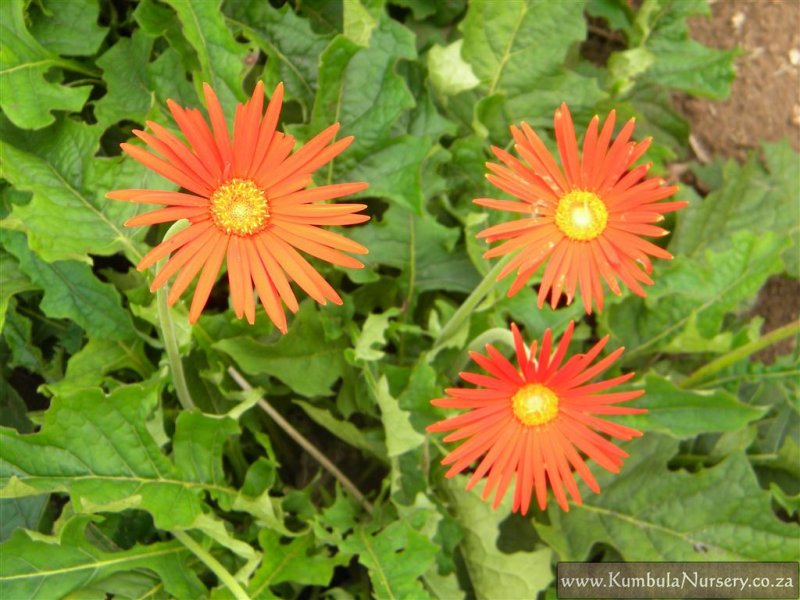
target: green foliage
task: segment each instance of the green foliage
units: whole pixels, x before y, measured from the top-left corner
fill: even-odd
[[[36,287],[45,290],[40,307],[47,316],[62,318],[69,318],[82,327],[88,334],[112,341],[129,340],[135,336],[131,315],[121,307],[119,292],[112,286],[97,279],[86,264],[75,261],[44,262],[26,248],[24,235],[16,232],[1,232],[6,247],[19,261],[19,269]]]
[[[147,427],[146,419],[157,400],[155,385],[150,382],[149,386],[133,385],[121,387],[107,396],[97,389],[84,389],[53,399],[41,430],[37,434],[21,435],[12,429],[0,428],[2,465],[0,497],[15,498],[57,491],[69,493],[75,511],[92,513],[109,511],[113,512],[135,508],[149,511],[156,525],[164,529],[189,527],[201,517],[203,511],[201,497],[207,492],[224,506],[251,511],[260,518],[271,519],[274,511],[268,500],[248,497],[227,486],[221,466],[221,448],[227,437],[239,431],[236,423],[229,418],[187,414],[178,419],[173,440],[174,462],[165,457]]]
[[[0,146],[4,159],[1,172],[17,189],[33,193],[28,204],[13,206],[11,214],[2,222],[4,227],[27,232],[29,247],[46,261],[77,260],[90,263],[88,254],[109,255],[122,250],[132,259],[142,258],[141,246],[136,240],[142,236],[122,228],[122,223],[142,210],[138,205],[104,199],[105,190],[129,187],[156,185],[161,178],[130,161],[121,162],[118,158],[95,158],[101,132],[97,126],[90,126],[71,119],[61,119],[49,128],[33,135],[6,127]]]
[[[181,25],[181,31],[195,51],[200,69],[193,74],[196,83],[207,82],[214,88],[224,106],[231,108],[236,101],[243,99],[244,91],[241,85],[241,81],[246,71],[246,62],[247,48],[237,42],[225,22],[224,17],[220,11],[221,0],[168,0],[168,4],[175,10]]]
[[[696,255],[707,249],[723,249],[730,246],[731,238],[737,231],[745,229],[760,235],[777,234],[791,246],[783,254],[787,267],[792,266],[797,274],[797,237],[799,225],[796,219],[788,218],[796,212],[800,196],[797,186],[796,175],[800,166],[800,159],[790,146],[787,140],[774,144],[765,143],[762,147],[763,162],[753,153],[743,167],[731,160],[715,163],[697,170],[700,178],[718,181],[714,191],[702,200],[695,201],[679,216],[679,225],[670,245],[670,250],[678,254]]]
[[[592,114],[637,117],[636,139],[655,138],[647,156],[663,173],[675,157],[688,160],[689,125],[670,103],[675,91],[722,99],[730,92],[733,52],[708,48],[691,39],[686,19],[709,11],[705,0],[646,0],[635,8],[623,0],[548,1],[314,0],[281,3],[253,0],[10,0],[0,3],[0,379],[0,594],[9,598],[230,598],[238,584],[251,598],[554,598],[554,563],[566,560],[795,560],[800,457],[799,352],[767,365],[754,358],[734,361],[698,383],[692,372],[759,339],[762,320],[750,314],[757,293],[771,274],[800,273],[797,247],[798,157],[787,142],[766,143],[743,164],[718,161],[689,167],[708,195],[681,188],[691,205],[667,222],[674,261],[656,261],[647,297],[610,298],[603,313],[585,319],[580,305],[536,309],[537,276],[517,296],[507,298],[508,281],[498,284],[439,339],[448,321],[494,265],[476,233],[510,217],[474,206],[473,198],[504,196],[485,179],[491,144],[509,148],[508,126],[525,119],[553,149],[553,110],[566,101],[580,137]],[[354,140],[345,153],[315,174],[315,185],[364,180],[370,223],[338,231],[369,248],[364,269],[341,269],[318,260],[312,263],[342,296],[342,306],[303,300],[282,336],[259,311],[254,327],[235,319],[227,298],[227,276],[220,276],[203,317],[188,325],[187,294],[171,309],[187,387],[198,409],[180,410],[151,283],[154,272],[133,267],[166,230],[123,227],[147,206],[106,199],[107,191],[124,188],[176,188],[120,152],[119,145],[152,121],[176,130],[166,101],[204,110],[203,81],[214,86],[229,120],[259,80],[269,93],[283,81],[286,99],[279,128],[303,143],[335,122]],[[642,430],[645,437],[623,446],[631,455],[617,476],[589,464],[604,490],[564,514],[555,508],[510,517],[510,497],[495,511],[462,478],[443,479],[444,442],[425,427],[453,413],[431,405],[471,362],[468,352],[490,341],[510,357],[508,322],[517,322],[529,340],[550,328],[559,335],[571,319],[578,321],[570,352],[585,352],[594,339],[610,334],[608,351],[627,346],[616,371],[637,373],[625,388],[646,390],[633,404],[649,412],[614,420]],[[589,60],[584,9],[619,42],[606,61]],[[300,434],[349,479],[338,481],[296,442]],[[262,397],[286,420],[280,424],[263,411]],[[240,373],[254,389],[240,388]]]
[[[343,551],[358,554],[359,560],[369,571],[374,595],[379,598],[429,598],[418,578],[432,566],[438,548],[424,535],[417,531],[404,521],[396,521],[379,532],[363,526],[357,526],[353,532],[341,545]]]
[[[296,392],[305,396],[328,395],[334,382],[342,375],[345,363],[342,353],[348,342],[340,336],[335,340],[326,340],[325,332],[318,314],[310,302],[306,302],[297,314],[291,330],[278,341],[272,340],[268,343],[257,341],[251,335],[226,339],[216,342],[215,347],[231,356],[246,373],[255,374],[268,373],[278,378]],[[314,372],[314,377],[309,377],[309,371]]]
[[[384,215],[381,221],[371,227],[355,231],[351,237],[370,248],[370,253],[365,259],[366,267],[376,272],[382,265],[402,270],[402,276],[399,280],[402,292],[410,294],[432,290],[444,290],[462,292],[469,292],[478,284],[479,278],[464,251],[455,248],[459,235],[456,229],[443,226],[430,215],[419,217],[398,207],[392,207]],[[365,278],[363,273],[352,273],[351,278]]]
[[[4,90],[0,104],[6,116],[19,127],[35,129],[47,126],[54,121],[52,110],[79,111],[91,92],[91,86],[69,87],[45,77],[51,69],[75,71],[85,73],[85,68],[71,60],[63,58],[42,46],[30,33],[25,22],[25,0],[10,0],[0,5],[0,40],[0,85]]]
[[[586,26],[581,9],[581,2],[548,2],[537,0],[527,0],[519,2],[494,2],[490,0],[470,2],[467,14],[459,27],[463,34],[462,56],[471,66],[480,83],[480,89],[485,94],[475,106],[475,117],[485,125],[497,140],[506,139],[508,124],[524,120],[537,126],[549,122],[553,107],[567,97],[574,111],[582,112],[602,99],[603,95],[594,78],[584,76],[574,70],[564,68],[565,61],[569,64],[568,54],[572,46],[585,38]]]
[[[176,597],[199,597],[204,587],[187,564],[190,554],[179,542],[161,542],[114,552],[103,551],[87,539],[87,529],[94,525],[90,517],[73,517],[55,537],[38,535],[20,529],[0,547],[4,554],[0,574],[4,594],[11,598],[29,598],[62,596],[81,590],[94,580],[104,580],[118,572],[133,572],[142,569],[158,577],[165,590]],[[151,587],[158,588],[158,581],[151,581]]]
[[[740,230],[731,238],[729,249],[717,252],[708,249],[700,259],[680,255],[670,264],[658,267],[661,273],[646,299],[630,297],[611,307],[603,316],[604,326],[611,335],[638,355],[658,349],[668,349],[668,344],[680,335],[692,341],[692,345],[673,346],[673,351],[709,351],[707,344],[721,331],[723,319],[727,313],[737,310],[747,301],[752,302],[757,292],[771,274],[780,273],[783,266],[780,255],[787,245],[786,240],[772,234],[757,237],[746,230]]]
[[[595,497],[583,486],[584,508],[564,513],[550,508],[550,525],[536,523],[537,532],[558,552],[560,560],[585,560],[593,543],[604,542],[612,545],[625,560],[660,561],[693,561],[796,560],[800,553],[792,540],[796,538],[795,527],[779,520],[769,509],[769,494],[760,488],[745,456],[741,452],[732,454],[719,465],[694,473],[666,471],[666,464],[677,452],[677,442],[659,435],[652,434],[625,447],[631,455],[619,475],[600,473],[597,479],[603,491]]]
[[[109,31],[97,23],[100,10],[98,0],[77,0],[73,2],[65,3],[54,0],[44,0],[37,5],[31,7],[29,17],[31,22],[30,31],[33,37],[46,48],[54,53],[72,56],[93,56],[97,51]]]
[[[741,430],[750,422],[764,415],[764,409],[744,404],[726,390],[704,391],[693,391],[680,389],[667,379],[651,374],[644,378],[646,394],[638,406],[648,409],[648,413],[628,416],[620,421],[639,430],[666,433],[678,438],[690,438],[706,432],[733,432]]]
[[[509,496],[505,499],[502,511],[493,511],[490,505],[481,499],[476,491],[470,492],[464,491],[467,479],[462,476],[448,482],[448,490],[456,517],[464,530],[464,539],[462,545],[463,556],[477,597],[516,598],[534,597],[548,586],[553,577],[550,567],[552,551],[544,547],[531,551],[504,553],[497,547],[498,529],[501,521],[510,509]]]

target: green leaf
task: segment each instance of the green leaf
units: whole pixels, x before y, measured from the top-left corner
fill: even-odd
[[[343,563],[341,555],[333,557],[325,550],[317,549],[313,534],[308,534],[293,538],[287,543],[281,543],[281,537],[277,532],[261,529],[258,538],[263,554],[261,564],[248,585],[248,592],[253,599],[274,597],[269,591],[269,586],[289,581],[297,584],[306,585],[327,586],[333,575],[334,568]]]
[[[438,547],[404,521],[395,521],[378,533],[359,525],[355,530],[340,546],[341,551],[358,554],[360,563],[368,569],[374,597],[397,599],[404,598],[424,599],[430,597],[423,587],[419,579],[434,563]]]
[[[625,51],[613,53],[608,61],[608,81],[607,86],[614,96],[626,94],[634,85],[634,78],[647,70],[655,60],[654,54],[645,48],[633,48]]]
[[[480,281],[480,277],[462,249],[455,249],[460,234],[457,229],[445,227],[428,214],[416,215],[393,205],[384,215],[382,220],[366,227],[353,230],[349,236],[370,248],[370,253],[363,259],[367,268],[377,270],[381,264],[403,270],[402,285],[409,295],[413,292],[420,293],[433,290],[470,293]]]
[[[534,598],[549,585],[553,578],[550,565],[552,553],[547,547],[528,552],[503,553],[497,546],[499,523],[508,516],[510,505],[510,494],[505,497],[502,507],[494,511],[490,503],[481,500],[478,491],[465,492],[466,477],[460,476],[446,481],[446,489],[452,503],[452,509],[465,534],[460,547],[477,598]]]
[[[425,439],[423,435],[414,430],[410,421],[410,413],[401,409],[397,400],[391,395],[386,377],[382,377],[373,388],[373,393],[381,411],[381,416],[386,434],[387,453],[390,458],[398,456],[421,445]]]
[[[18,529],[9,541],[0,546],[4,559],[0,564],[0,582],[5,597],[18,599],[29,598],[63,598],[95,581],[104,579],[115,573],[145,569],[158,575],[169,593],[180,598],[199,598],[206,592],[204,587],[187,563],[192,556],[186,548],[174,541],[135,546],[123,551],[107,552],[90,543],[86,535],[87,524],[91,527],[91,517],[77,516],[68,521],[57,537],[46,536]]]
[[[373,313],[368,315],[365,321],[360,334],[356,342],[354,353],[355,359],[370,362],[379,360],[387,354],[381,350],[386,344],[385,333],[390,324],[390,320],[396,317],[401,313],[400,309],[395,307],[388,310],[381,314]]]
[[[129,369],[145,379],[153,373],[153,367],[144,352],[144,342],[140,339],[118,340],[106,339],[99,337],[92,337],[83,348],[69,358],[63,379],[54,383],[48,383],[46,387],[52,395],[59,395],[74,391],[81,388],[101,386],[107,374],[120,370]]]
[[[800,511],[800,492],[792,495],[786,493],[776,483],[770,483],[770,492],[775,500],[787,513],[791,518]]]
[[[224,445],[229,437],[239,432],[239,427],[233,419],[206,415],[196,412],[181,412],[177,418],[175,434],[172,441],[174,462],[181,473],[188,481],[223,486],[227,483],[223,469],[222,454]]]
[[[371,185],[362,195],[386,198],[419,213],[423,204],[421,171],[423,161],[428,155],[429,149],[416,138],[406,135],[388,140],[383,144],[375,147],[374,151],[362,157],[358,162],[348,160],[349,169],[345,172],[343,166],[340,174],[336,176],[335,181],[366,181]],[[349,155],[342,160],[342,165],[348,159]]]
[[[435,45],[429,50],[427,64],[432,85],[438,94],[444,98],[476,87],[480,82],[474,73],[470,65],[462,59],[461,53],[463,38],[445,47]]]
[[[16,309],[16,302],[12,301],[2,332],[3,339],[12,351],[11,359],[8,364],[8,368],[23,367],[34,373],[39,373],[44,375],[47,365],[40,348],[34,345],[32,338],[32,325],[30,319],[18,313]]]
[[[294,400],[293,403],[301,407],[306,414],[315,422],[349,445],[367,452],[384,461],[387,456],[387,450],[382,441],[372,439],[363,431],[351,422],[338,419],[332,415],[330,411],[301,400]]]
[[[15,389],[8,383],[4,377],[0,376],[0,426],[9,427],[13,428],[22,433],[28,433],[34,430],[34,426],[27,414],[27,406]]]
[[[25,245],[24,235],[16,232],[0,232],[6,248],[20,261],[20,270],[45,292],[40,306],[42,311],[49,316],[57,318],[67,318],[72,320],[83,328],[89,335],[113,341],[132,340],[136,335],[130,314],[121,307],[119,294],[113,286],[99,281],[93,274],[87,265],[74,261],[62,261],[51,263],[46,263],[38,259]]]
[[[135,120],[144,124],[144,117],[154,105],[154,94],[147,70],[149,58],[153,47],[153,39],[138,30],[129,38],[121,38],[97,60],[97,65],[103,69],[107,92],[95,105],[95,117],[102,128],[125,119]]]
[[[694,201],[678,214],[678,224],[670,244],[670,250],[676,254],[693,255],[701,254],[707,249],[720,250],[730,247],[733,236],[740,231],[748,231],[754,234],[766,234],[771,232],[792,240],[795,255],[797,234],[800,227],[796,219],[785,218],[795,210],[800,200],[796,179],[796,174],[800,168],[800,155],[793,151],[787,139],[774,144],[766,143],[762,144],[763,164],[754,152],[743,166],[732,160],[715,165],[721,172],[722,180],[718,188],[701,200]]]
[[[145,427],[146,409],[155,401],[154,390],[137,385],[117,389],[108,397],[98,390],[85,390],[71,395],[54,398],[41,430],[36,434],[21,436],[12,430],[0,429],[3,440],[0,450],[3,465],[0,477],[4,485],[2,493],[3,497],[19,497],[53,491],[68,491],[77,510],[89,512],[141,508],[151,513],[159,527],[166,529],[180,525],[188,526],[200,513],[200,486],[195,487],[177,477],[176,469],[162,454]]]
[[[330,395],[333,384],[342,376],[346,364],[342,352],[348,346],[344,336],[332,341],[326,340],[318,312],[312,302],[306,301],[301,307],[290,327],[289,332],[274,343],[267,343],[245,336],[230,338],[214,343],[213,347],[227,353],[247,373],[255,375],[267,373],[282,381],[296,392],[307,397]]]
[[[26,0],[10,0],[0,3],[0,88],[14,93],[3,93],[0,99],[0,106],[9,120],[19,127],[29,129],[37,129],[47,126],[54,121],[52,110],[79,111],[86,101],[91,91],[91,86],[68,87],[46,77],[50,70],[56,68],[86,72],[83,67],[44,48],[32,37],[26,27],[24,15]],[[5,163],[12,160],[4,154]]]
[[[24,529],[37,530],[50,498],[47,494],[22,498],[12,498],[0,499],[0,542],[6,541],[17,529]]]
[[[646,0],[637,12],[631,35],[631,45],[645,48],[653,56],[653,60],[641,77],[642,82],[678,89],[692,94],[721,100],[728,96],[735,76],[733,58],[738,54],[739,50],[720,50],[704,46],[690,38],[686,18],[695,15],[709,15],[710,11],[706,0]]]
[[[414,99],[406,84],[396,71],[397,60],[417,58],[413,35],[400,24],[382,14],[369,40],[369,47],[361,47],[344,36],[337,36],[320,56],[319,91],[316,96],[308,130],[310,136],[337,121],[341,123],[343,135],[353,135],[355,139],[346,152],[337,159],[328,175],[328,181],[368,181],[371,187],[363,195],[386,197],[417,212],[421,212],[420,164],[428,149],[412,137],[400,135],[391,129],[403,113],[414,106]]]
[[[771,233],[757,237],[741,230],[732,237],[730,248],[718,252],[707,250],[700,260],[680,255],[671,263],[659,265],[654,277],[655,285],[648,289],[646,300],[630,297],[612,306],[600,316],[603,329],[617,339],[619,344],[633,349],[626,354],[626,359],[663,348],[690,325],[705,339],[710,340],[720,333],[724,315],[738,309],[742,303],[753,298],[769,276],[782,270],[781,252],[786,246],[786,241]]]
[[[496,135],[507,139],[507,124],[524,120],[537,124],[549,123],[553,109],[567,97],[573,111],[591,107],[604,96],[594,79],[585,77],[572,70],[564,69],[565,58],[573,46],[586,38],[586,25],[583,15],[583,2],[550,2],[538,0],[526,0],[515,2],[497,2],[490,0],[479,0],[470,3],[466,16],[459,26],[464,36],[461,54],[470,65],[480,82],[484,97],[476,108],[477,115]]]
[[[73,56],[90,56],[95,54],[108,32],[107,28],[98,25],[99,9],[97,0],[76,0],[68,2],[62,2],[58,0],[42,0],[31,7],[31,33],[36,40],[49,50],[57,54]]]
[[[684,390],[677,387],[669,380],[650,373],[645,379],[646,394],[636,402],[636,408],[645,408],[650,412],[643,414],[620,417],[619,421],[628,426],[645,431],[652,431],[669,434],[677,438],[688,438],[707,432],[730,432],[742,429],[749,423],[764,415],[766,409],[745,405],[734,396],[722,390],[708,391],[698,391]]]
[[[234,104],[245,98],[242,83],[246,69],[246,57],[249,50],[237,42],[225,23],[224,17],[220,9],[221,0],[165,0],[175,10],[182,25],[183,34],[196,51],[201,71],[195,75],[195,82],[204,81],[210,84],[219,97],[221,103],[232,111]]]
[[[283,82],[286,88],[285,98],[299,100],[305,112],[310,111],[317,89],[317,81],[319,65],[319,57],[331,40],[332,35],[315,33],[307,20],[295,14],[288,3],[278,10],[265,2],[255,2],[243,3],[229,3],[230,12],[228,21],[239,27],[247,38],[254,42],[266,53],[268,60],[262,77],[270,93],[279,82]]]
[[[149,188],[174,189],[174,186],[130,159],[112,158],[94,158],[102,130],[66,119],[41,132],[26,135],[19,131],[3,130],[3,138],[11,138],[12,144],[0,139],[0,150],[4,157],[2,173],[17,189],[32,192],[33,196],[29,204],[13,206],[11,214],[1,223],[2,227],[26,231],[30,248],[46,261],[77,260],[92,264],[88,255],[111,255],[123,249],[131,260],[138,261],[143,255],[140,240],[145,232],[141,229],[125,230],[123,224],[127,219],[147,210],[144,205],[110,200],[104,197],[107,191],[124,188]]]
[[[609,544],[617,550],[623,560],[662,561],[743,561],[751,560],[774,561],[797,560],[800,554],[796,543],[795,526],[780,521],[772,512],[768,493],[760,488],[745,455],[740,452],[733,454],[717,466],[694,473],[669,471],[666,464],[678,450],[678,442],[665,436],[651,434],[624,446],[630,456],[618,475],[598,470],[597,479],[602,491],[595,497],[584,488],[584,505],[564,514],[557,506],[549,508],[550,525],[533,522],[540,536],[558,552],[560,561],[585,561],[592,546],[597,543]]]
[[[36,285],[21,271],[19,263],[15,257],[7,252],[4,248],[0,248],[0,331],[2,330],[10,300],[14,296],[19,293],[32,290],[37,289]]]
[[[344,4],[343,17],[343,34],[359,46],[367,47],[373,30],[377,24],[375,19],[365,7],[361,4],[360,0],[350,0]]]
[[[59,491],[68,493],[77,512],[116,512],[133,508],[145,510],[151,514],[157,527],[163,529],[191,527],[202,515],[202,497],[205,492],[212,494],[225,510],[245,510],[265,522],[275,522],[271,502],[267,497],[246,496],[227,486],[221,471],[221,439],[238,429],[230,419],[183,413],[178,420],[175,436],[175,463],[165,457],[147,429],[146,417],[158,400],[151,382],[150,387],[131,385],[118,388],[106,397],[100,390],[87,389],[53,399],[40,432],[23,436],[12,430],[0,427],[0,481],[3,485],[0,496],[14,498]]]
[[[633,11],[625,0],[588,0],[586,8],[586,12],[591,16],[604,18],[609,23],[611,30],[628,30],[633,19],[632,15]]]

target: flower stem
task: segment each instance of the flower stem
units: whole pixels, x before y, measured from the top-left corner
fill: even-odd
[[[302,434],[296,429],[266,400],[262,398],[258,401],[259,405],[275,422],[283,430],[324,468],[339,481],[342,486],[360,503],[367,513],[372,514],[373,510],[372,504],[366,499],[364,495],[350,479]],[[232,379],[245,391],[249,391],[253,389],[249,382],[233,367],[229,367],[228,372]]]
[[[456,311],[444,326],[434,342],[432,347],[432,351],[438,350],[457,333],[465,321],[469,319],[470,315],[496,284],[496,280],[500,272],[511,259],[513,255],[509,254],[502,259],[485,275],[483,279]]]
[[[157,290],[157,301],[158,313],[163,340],[177,397],[184,410],[193,410],[195,406],[190,395],[186,381],[177,340],[174,323],[171,316],[171,311],[167,301],[169,288],[167,283]],[[185,219],[177,222],[169,229],[164,237],[164,241],[190,224]],[[157,263],[157,272],[161,271],[167,261],[166,257]]]
[[[679,385],[683,388],[688,388],[731,365],[779,341],[800,333],[800,321],[796,321],[774,330],[754,341],[734,349],[729,352],[698,369],[688,377]]]
[[[218,561],[186,532],[181,530],[174,530],[170,533],[185,546],[204,564],[216,575],[219,580],[233,595],[238,600],[251,600],[247,593],[225,567]]]

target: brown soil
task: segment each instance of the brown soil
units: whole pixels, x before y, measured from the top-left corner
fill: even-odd
[[[705,45],[723,49],[739,47],[743,52],[736,60],[737,75],[730,98],[723,102],[694,98],[685,99],[682,107],[692,123],[693,134],[701,147],[694,149],[699,156],[704,151],[711,155],[721,155],[744,160],[748,149],[754,148],[763,140],[776,141],[787,136],[796,150],[800,150],[800,3],[796,0],[718,0],[712,3],[712,18],[692,18],[690,25],[692,36]]]
[[[800,0],[710,0],[712,12],[711,18],[695,18],[690,23],[691,35],[705,45],[723,49],[738,47],[744,52],[736,60],[737,75],[730,98],[725,103],[696,98],[685,98],[678,102],[691,123],[693,149],[699,160],[705,161],[714,156],[733,157],[743,162],[748,150],[758,147],[761,141],[774,141],[787,137],[794,148],[800,151]],[[771,277],[760,293],[752,312],[765,318],[762,332],[766,332],[798,319],[800,312],[800,282],[784,277]],[[790,339],[762,351],[754,358],[771,363],[776,355],[791,352],[794,341]]]

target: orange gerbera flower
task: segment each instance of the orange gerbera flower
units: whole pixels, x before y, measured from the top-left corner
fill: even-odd
[[[453,431],[443,441],[467,440],[443,459],[442,464],[453,464],[445,476],[453,477],[483,456],[467,485],[469,490],[489,473],[482,493],[485,500],[496,487],[494,509],[500,504],[515,474],[516,478],[512,510],[527,514],[534,488],[539,507],[546,508],[548,482],[561,509],[570,510],[564,488],[576,503],[581,505],[581,496],[573,475],[574,470],[596,494],[600,488],[585,462],[584,455],[611,472],[617,472],[628,454],[599,434],[604,434],[625,440],[642,435],[637,430],[610,422],[593,415],[636,414],[646,410],[614,405],[640,397],[644,390],[597,394],[631,379],[632,373],[594,383],[586,382],[610,367],[623,352],[622,347],[590,367],[608,341],[608,337],[603,338],[586,353],[573,356],[563,364],[575,323],[570,322],[555,352],[551,354],[551,330],[545,331],[537,359],[537,341],[527,349],[516,326],[512,325],[518,367],[514,365],[491,345],[486,345],[487,357],[472,351],[470,357],[490,375],[462,372],[461,378],[482,387],[476,389],[452,388],[446,390],[448,397],[431,401],[434,405],[447,408],[470,409],[467,413],[440,421],[428,427],[428,431]]]
[[[200,272],[188,316],[191,323],[199,318],[223,262],[227,259],[227,269],[233,307],[238,319],[244,315],[251,324],[255,321],[254,287],[270,319],[283,333],[288,329],[282,303],[295,313],[299,306],[289,282],[293,281],[319,303],[342,303],[340,296],[296,249],[336,265],[361,269],[363,263],[340,251],[365,254],[366,247],[317,226],[356,224],[370,219],[367,215],[355,214],[367,207],[362,204],[313,204],[361,191],[367,187],[367,183],[346,183],[309,188],[313,172],[342,152],[353,140],[351,135],[328,145],[338,132],[339,124],[331,125],[294,153],[295,139],[276,130],[283,94],[283,84],[278,84],[263,115],[264,87],[259,81],[250,100],[237,106],[231,139],[220,103],[210,85],[203,85],[211,128],[198,110],[183,109],[171,100],[166,101],[188,145],[158,123],[147,122],[152,134],[134,129],[134,133],[161,157],[126,142],[120,146],[131,157],[184,188],[187,192],[135,189],[113,191],[106,196],[113,199],[167,206],[129,219],[124,225],[139,226],[187,219],[191,225],[150,250],[137,266],[140,271],[173,253],[150,287],[153,292],[177,274],[167,299],[172,306]]]
[[[547,263],[538,293],[538,306],[542,307],[549,292],[553,309],[564,291],[570,304],[579,281],[585,311],[591,313],[593,299],[600,311],[604,305],[601,277],[615,294],[621,295],[617,277],[637,295],[646,296],[639,282],[651,285],[652,266],[648,255],[671,260],[670,253],[639,236],[666,236],[669,232],[652,224],[663,220],[663,214],[685,207],[686,201],[658,202],[676,193],[678,187],[665,185],[662,179],[645,177],[652,163],[632,167],[650,145],[650,137],[639,143],[629,141],[634,128],[634,118],[628,121],[612,144],[610,140],[615,125],[615,111],[611,111],[599,133],[599,119],[596,115],[590,122],[580,156],[572,119],[565,103],[554,114],[555,131],[563,172],[537,135],[526,123],[510,128],[520,160],[498,147],[491,148],[503,165],[487,162],[487,180],[522,201],[478,198],[475,203],[486,207],[523,214],[527,217],[487,228],[477,236],[492,241],[509,240],[485,253],[487,259],[519,251],[499,274],[498,280],[516,270],[517,276],[507,294],[514,295],[542,265]]]

